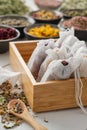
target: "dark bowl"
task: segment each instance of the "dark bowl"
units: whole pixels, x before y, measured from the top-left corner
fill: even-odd
[[[80,40],[82,40],[87,41],[87,30],[74,29],[75,31],[75,36]],[[65,27],[61,24],[66,20],[68,19],[62,19],[58,25],[59,29],[63,30],[68,29],[70,28],[66,27]]]
[[[47,24],[43,23],[45,24],[39,23],[41,24],[34,24],[30,26],[24,28],[25,37],[30,40],[34,40],[38,39],[36,40],[43,39],[56,38],[60,37],[59,36],[59,32],[57,36],[51,36],[41,37],[33,35],[28,33],[29,30],[35,28],[35,27],[40,28],[38,27],[49,25],[54,28],[58,29],[58,31],[60,31],[57,25],[53,24]],[[43,35],[44,35],[44,34],[43,33]]]
[[[62,13],[61,12],[55,12],[50,10],[41,9],[41,10],[33,11],[30,13],[30,15],[36,21],[36,23],[49,23],[49,24],[58,24],[62,17],[63,17]],[[52,14],[50,15],[51,17],[49,17],[49,19],[48,18],[42,18],[46,16],[46,13],[49,13]],[[41,13],[44,12],[41,17]],[[37,14],[40,13],[40,16]],[[45,16],[44,16],[45,13]],[[48,14],[49,15],[49,14]],[[52,15],[52,16],[51,15]],[[55,16],[55,17],[54,16]],[[54,18],[53,18],[54,17]]]
[[[16,29],[12,27],[4,25],[0,25],[0,28],[11,29],[13,29],[15,32],[15,36],[12,38],[6,39],[4,40],[0,40],[0,53],[4,53],[8,51],[9,49],[9,43],[10,41],[14,41],[18,39],[20,35],[20,32]]]
[[[28,18],[24,16],[14,15],[2,15],[4,16],[0,16],[0,24],[4,25],[11,26],[19,30],[21,39],[23,36],[24,38],[24,34],[23,30],[25,27],[30,25],[31,24],[28,19]]]
[[[79,40],[82,40],[87,41],[87,30],[75,30],[75,36],[78,37]]]

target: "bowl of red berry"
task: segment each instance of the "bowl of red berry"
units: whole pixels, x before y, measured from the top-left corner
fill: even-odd
[[[0,53],[4,53],[8,51],[9,49],[9,43],[10,41],[14,41],[18,39],[20,35],[20,32],[16,29],[12,27],[3,25],[0,25]]]

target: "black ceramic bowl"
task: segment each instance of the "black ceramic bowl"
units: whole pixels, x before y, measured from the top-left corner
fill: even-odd
[[[0,24],[4,25],[11,26],[19,30],[21,39],[23,36],[24,38],[24,34],[23,30],[25,27],[30,25],[31,24],[28,19],[28,18],[24,16],[14,15],[2,15],[4,16],[0,16]]]
[[[80,40],[82,40],[87,41],[87,30],[77,29],[75,27],[74,31],[75,29],[75,36]],[[59,24],[59,26],[58,24],[59,29],[63,30],[68,29],[70,28],[68,27],[63,26],[63,22],[66,20],[70,20],[68,19],[62,19]]]
[[[59,31],[60,31],[57,25],[54,24],[42,24],[41,22],[40,24],[33,24],[33,25],[24,28],[25,37],[30,40],[36,40],[36,39],[39,40],[40,39],[58,38],[59,37]],[[51,28],[53,28],[53,29],[57,29],[58,33],[55,36],[53,36],[49,34],[49,37],[46,31],[46,29],[45,30],[43,29],[43,31],[41,31],[41,36],[37,36],[33,34],[28,33],[28,31],[30,31],[31,29],[40,28],[41,27],[42,28],[42,25],[44,27],[47,26],[47,25],[50,26]],[[50,34],[50,29],[47,29],[47,31],[49,31]],[[35,30],[33,32],[36,32],[37,33],[38,31]],[[54,33],[51,33],[54,34]],[[44,33],[46,33],[44,34]],[[46,35],[45,35],[46,34]],[[42,36],[43,35],[43,36]]]
[[[2,37],[0,32],[0,53],[4,53],[8,51],[9,49],[9,42],[12,41],[17,40],[19,38],[20,34],[20,32],[16,29],[12,27],[4,25],[0,25],[0,29],[10,29],[14,30],[15,34],[16,35],[12,38],[1,40],[1,36]]]
[[[58,12],[56,12],[49,10],[42,9],[40,10],[34,11],[30,13],[30,15],[36,22],[37,23],[45,23],[54,24],[58,24],[62,17],[63,17],[62,13],[57,11]]]

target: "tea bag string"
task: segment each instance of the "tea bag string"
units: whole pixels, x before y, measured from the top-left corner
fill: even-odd
[[[74,73],[75,75],[75,92],[76,100],[77,104],[86,115],[87,113],[87,111],[83,105],[81,97],[82,97],[82,92],[83,84],[80,77],[79,69],[78,67]]]

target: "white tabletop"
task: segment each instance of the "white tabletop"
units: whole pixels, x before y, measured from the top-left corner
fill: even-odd
[[[49,129],[47,130],[87,130],[87,115],[86,115],[83,113],[82,113],[81,109],[77,108],[78,109],[72,109],[62,110],[47,112],[40,113],[36,113],[37,117],[35,117],[38,122],[39,122],[47,128]],[[9,52],[2,54],[0,54],[0,66],[3,66],[7,68],[10,68],[9,61]],[[11,129],[14,130],[33,130],[29,125],[24,122],[23,124],[17,127]],[[38,9],[39,8],[35,5],[33,0],[26,0],[27,5],[28,5],[34,10]],[[5,130],[2,126],[2,124],[0,124],[0,130]],[[47,123],[44,121],[45,119],[49,121]]]

